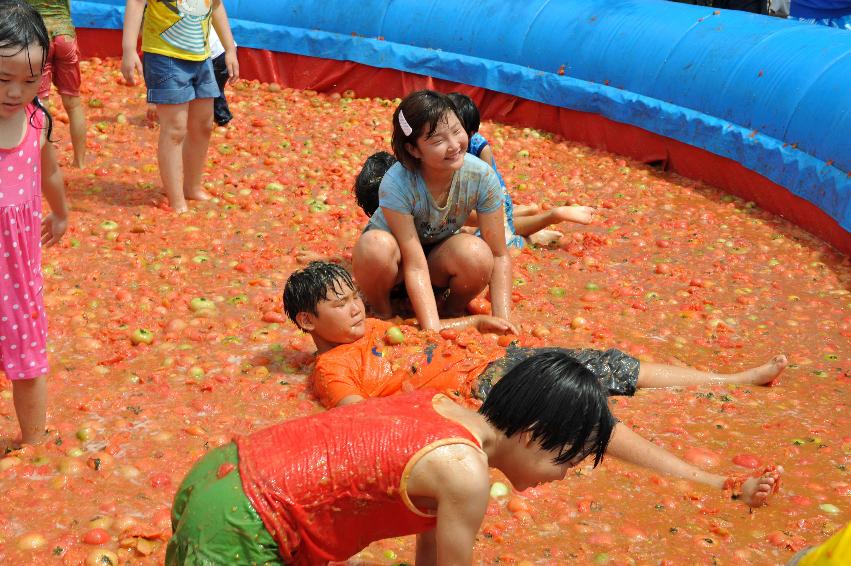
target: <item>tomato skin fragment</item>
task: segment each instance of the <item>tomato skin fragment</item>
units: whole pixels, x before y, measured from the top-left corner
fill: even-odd
[[[230,463],[224,463],[219,466],[217,473],[217,479],[221,479],[226,476],[235,469],[234,464]]]

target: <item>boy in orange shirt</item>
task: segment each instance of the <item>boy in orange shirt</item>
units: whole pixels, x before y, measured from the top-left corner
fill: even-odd
[[[735,384],[770,385],[788,364],[785,356],[777,355],[768,363],[736,374],[717,374],[689,368],[642,362],[618,350],[509,347],[505,349],[480,343],[469,344],[462,348],[432,332],[418,331],[410,327],[390,330],[393,324],[376,319],[367,319],[359,292],[350,274],[341,266],[327,262],[313,262],[305,268],[290,275],[284,293],[284,307],[290,319],[314,338],[318,355],[312,377],[314,389],[324,406],[329,408],[373,397],[424,388],[436,389],[457,397],[484,397],[492,384],[515,365],[534,353],[552,349],[565,350],[594,373],[613,395],[633,395],[636,389],[728,383]],[[474,327],[482,333],[517,334],[517,327],[498,317],[476,315],[440,321],[442,331]]]
[[[290,275],[284,290],[284,307],[289,318],[312,337],[317,347],[317,358],[312,376],[313,386],[323,405],[330,408],[356,403],[371,397],[382,397],[420,389],[435,389],[456,397],[485,397],[492,384],[523,360],[548,349],[566,352],[592,372],[612,395],[632,395],[638,387],[648,388],[721,383],[768,385],[778,377],[788,363],[784,355],[775,356],[769,363],[735,374],[718,374],[660,364],[644,363],[618,350],[571,350],[559,348],[489,348],[484,344],[469,343],[463,349],[432,332],[420,332],[408,327],[403,332],[384,321],[366,318],[364,305],[350,273],[341,266],[327,262],[314,262]],[[606,453],[635,465],[725,490],[741,488],[746,478],[731,478],[709,473],[689,464],[645,439],[618,421]],[[473,327],[483,333],[492,332],[501,334],[518,333],[512,324],[496,317],[478,315],[441,321],[441,330],[456,330]],[[750,496],[745,488],[743,498],[748,505],[759,506],[765,503],[768,493]],[[763,475],[782,473],[782,468],[763,470]]]

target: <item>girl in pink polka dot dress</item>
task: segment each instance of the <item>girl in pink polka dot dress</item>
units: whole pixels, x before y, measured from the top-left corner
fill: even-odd
[[[46,323],[43,302],[43,280],[41,270],[41,245],[53,245],[61,238],[67,227],[68,212],[63,183],[53,146],[49,141],[52,127],[52,118],[36,98],[49,45],[48,33],[41,18],[35,10],[22,0],[0,0],[0,136],[0,362],[6,375],[12,382],[14,403],[21,430],[21,443],[35,444],[44,439],[46,414],[46,377],[48,370],[46,347]],[[52,213],[42,217],[42,189]]]

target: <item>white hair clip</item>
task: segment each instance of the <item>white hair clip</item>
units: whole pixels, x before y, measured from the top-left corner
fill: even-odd
[[[399,110],[398,118],[399,124],[405,136],[410,136],[412,133],[412,128],[406,119],[401,109]]]

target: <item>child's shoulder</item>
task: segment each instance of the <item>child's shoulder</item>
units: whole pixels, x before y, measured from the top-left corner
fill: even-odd
[[[410,183],[414,179],[416,178],[416,173],[413,173],[405,168],[401,163],[397,161],[386,172],[382,178],[380,185],[385,185],[385,180],[388,184],[397,185],[402,185]]]
[[[464,163],[461,170],[464,174],[482,178],[488,176],[492,171],[492,167],[475,155],[469,154],[465,155]]]
[[[415,171],[409,171],[403,167],[401,163],[397,161],[387,171],[382,178],[378,186],[379,191],[383,190],[385,191],[389,190],[398,192],[410,190],[416,186],[419,173]]]

